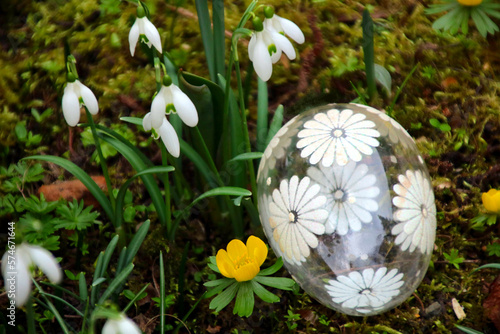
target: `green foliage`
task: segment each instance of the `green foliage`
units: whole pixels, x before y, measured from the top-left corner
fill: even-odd
[[[452,249],[449,254],[447,253],[443,253],[445,259],[457,269],[459,269],[459,264],[463,263],[465,259],[464,258],[459,256],[458,251],[459,250],[453,249]]]
[[[445,133],[451,131],[451,129],[450,125],[446,123],[447,122],[442,123],[438,120],[435,118],[431,118],[430,120],[429,118],[429,123],[435,128]]]
[[[489,256],[495,256],[500,257],[500,244],[498,241],[498,239],[496,239],[496,241],[491,244],[487,245],[486,247]]]
[[[84,208],[83,200],[78,203],[75,199],[73,202],[69,202],[67,206],[61,206],[57,208],[57,212],[61,218],[60,218],[55,227],[59,229],[59,228],[63,228],[69,230],[77,230],[81,231],[86,229],[94,224],[98,223],[96,220],[99,215],[99,212],[91,212],[92,206]]]
[[[211,302],[209,307],[219,313],[223,309],[236,297],[233,313],[242,316],[248,317],[252,315],[254,306],[254,294],[264,301],[270,303],[279,302],[280,298],[276,295],[270,292],[261,285],[264,285],[283,290],[291,290],[295,283],[292,279],[280,277],[268,277],[281,269],[283,262],[280,257],[274,265],[266,269],[260,271],[256,277],[249,281],[239,282],[232,278],[226,278],[213,280],[209,281],[204,284],[209,289],[205,296],[207,299],[218,294]],[[217,267],[215,256],[210,256],[208,266],[216,272],[221,273]]]

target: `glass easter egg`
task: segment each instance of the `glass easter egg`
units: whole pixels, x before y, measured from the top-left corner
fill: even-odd
[[[370,107],[354,104],[331,104],[309,110],[292,119],[280,129],[269,143],[260,162],[257,180],[260,218],[269,242],[275,253],[283,258],[286,268],[306,292],[324,305],[349,315],[364,316],[379,314],[399,305],[413,293],[423,279],[431,258],[436,232],[436,211],[430,176],[413,140],[403,127],[384,113]]]

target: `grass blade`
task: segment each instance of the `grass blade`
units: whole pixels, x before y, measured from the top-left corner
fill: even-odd
[[[215,70],[214,48],[214,44],[212,31],[211,26],[211,22],[208,8],[208,4],[207,0],[195,0],[196,7],[200,29],[202,39],[206,56],[210,78],[214,83],[217,78]]]
[[[214,48],[215,68],[216,74],[221,74],[219,75],[225,76],[225,41],[224,2],[223,0],[213,0],[212,4],[213,22],[213,34]]]

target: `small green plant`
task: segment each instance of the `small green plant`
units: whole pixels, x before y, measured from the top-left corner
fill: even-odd
[[[449,254],[447,253],[443,253],[445,259],[457,269],[459,269],[459,265],[464,262],[465,259],[464,258],[459,256],[458,251],[459,250],[453,249],[452,249]]]
[[[495,239],[495,240],[493,243],[486,246],[487,251],[489,256],[495,256],[500,257],[500,246],[499,239]]]
[[[451,128],[449,124],[445,122],[441,123],[438,119],[434,118],[431,118],[429,121],[430,124],[435,128],[439,130],[444,133],[452,131],[451,130]]]
[[[298,326],[297,321],[300,320],[300,315],[295,313],[291,310],[289,309],[287,312],[288,314],[284,316],[286,320],[285,324],[286,323],[288,330],[292,331],[296,329]]]
[[[435,76],[437,72],[436,68],[432,66],[425,66],[422,68],[421,75],[421,76],[430,80],[434,80]]]
[[[295,283],[292,279],[280,277],[269,277],[282,267],[283,263],[281,257],[273,266],[260,271],[260,267],[266,259],[268,250],[264,242],[260,239],[254,236],[250,236],[247,241],[246,246],[242,241],[235,239],[228,244],[227,251],[223,249],[219,250],[216,256],[210,257],[208,265],[212,270],[225,276],[226,278],[209,281],[203,284],[210,289],[205,296],[208,298],[218,294],[210,303],[210,308],[218,312],[223,309],[236,297],[233,313],[242,316],[250,317],[253,312],[254,304],[254,294],[264,301],[270,303],[278,302],[281,298],[265,289],[263,285],[284,290],[291,290]]]

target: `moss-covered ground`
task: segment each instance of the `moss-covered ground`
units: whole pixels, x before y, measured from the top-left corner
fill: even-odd
[[[285,106],[285,120],[311,106],[333,102],[350,102],[357,97],[353,85],[364,95],[366,88],[362,44],[361,14],[368,7],[375,22],[375,62],[388,69],[392,77],[393,91],[390,97],[379,87],[379,95],[369,103],[380,110],[386,108],[413,67],[417,67],[395,104],[394,116],[415,139],[432,176],[438,214],[437,237],[431,265],[424,280],[413,296],[398,307],[380,315],[366,318],[350,317],[324,307],[301,291],[279,293],[281,302],[267,305],[257,299],[254,313],[249,319],[234,316],[231,306],[216,314],[208,308],[209,300],[203,300],[187,319],[181,332],[202,333],[461,333],[453,325],[460,324],[485,333],[498,333],[493,324],[486,316],[482,304],[488,294],[489,285],[500,272],[489,268],[470,275],[473,269],[483,264],[500,262],[492,244],[499,242],[500,225],[474,227],[470,220],[482,212],[481,193],[491,188],[500,188],[500,103],[498,74],[500,70],[499,35],[482,38],[472,26],[467,36],[437,32],[430,27],[435,18],[425,15],[424,10],[431,1],[415,0],[346,1],[296,0],[282,1],[270,0],[278,14],[297,23],[304,32],[307,42],[297,47],[299,57],[294,62],[284,59],[276,65],[269,86],[269,105],[272,112],[280,103]],[[69,130],[62,116],[61,99],[65,82],[64,44],[68,44],[76,58],[80,78],[98,96],[100,109],[95,121],[112,127],[137,143],[157,163],[162,163],[148,134],[134,129],[118,119],[124,116],[143,116],[149,109],[155,89],[154,70],[143,53],[137,52],[133,59],[129,54],[128,33],[135,16],[135,5],[111,0],[3,1],[0,16],[0,164],[6,167],[31,154],[48,154],[68,157],[92,175],[99,174],[99,167],[89,159],[94,147],[81,144],[81,127]],[[148,296],[128,313],[150,334],[158,323],[158,310],[151,298],[157,296],[158,252],[164,250],[168,294],[180,295],[179,265],[184,248],[187,254],[183,299],[167,308],[167,323],[176,326],[178,318],[183,316],[205,291],[202,283],[214,275],[206,266],[206,259],[228,243],[230,235],[206,215],[200,214],[182,226],[174,243],[168,243],[155,223],[136,260],[136,266],[127,287],[136,292],[147,282],[152,283]],[[167,1],[147,1],[153,23],[158,27],[166,49],[184,71],[208,77],[194,2],[182,2],[178,9]],[[83,258],[83,270],[92,273],[97,252],[105,248],[113,229],[105,228],[88,234],[86,242],[93,246]],[[22,189],[24,195],[36,194],[37,187],[61,179],[71,179],[70,175],[52,165],[43,165],[46,169],[43,179],[35,183],[32,189]],[[226,30],[232,31],[249,1],[226,1]],[[116,186],[133,171],[119,154],[108,157]],[[65,257],[75,254],[69,243],[62,242],[56,255],[63,257],[62,268],[78,273],[75,263]],[[18,123],[42,139],[40,143],[28,144],[15,130]],[[250,96],[249,124],[252,137],[255,126],[255,95]],[[466,318],[459,321],[452,307],[453,297],[464,307]],[[443,255],[456,249],[463,261],[454,266]],[[245,43],[240,43],[242,69],[244,74],[248,64]],[[42,122],[35,121],[32,112],[35,108],[39,113],[52,109]],[[10,212],[0,218],[2,223],[19,219],[19,214]],[[431,125],[430,118],[450,125],[443,131]],[[261,229],[248,225],[247,234],[263,235]],[[56,323],[43,324],[50,333],[58,332]],[[6,309],[6,293],[0,294],[0,309]],[[149,205],[148,198],[136,197],[133,203]],[[129,227],[132,231],[143,217],[139,213]],[[185,160],[186,172],[190,172],[189,162]],[[70,318],[77,328],[79,319]],[[76,289],[76,285],[65,285],[69,289]]]

